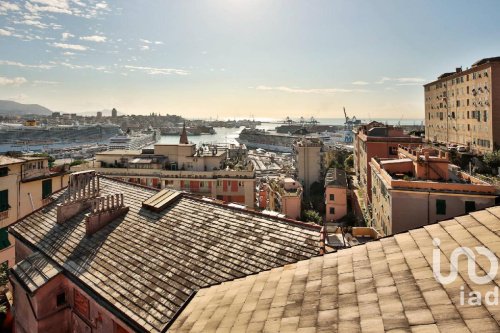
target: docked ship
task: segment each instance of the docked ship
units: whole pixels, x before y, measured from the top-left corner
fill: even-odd
[[[298,135],[273,134],[261,129],[252,129],[246,128],[242,130],[237,139],[238,143],[246,145],[247,148],[256,149],[258,148],[267,150],[280,152],[291,153],[293,149],[293,143],[302,136]]]
[[[161,130],[156,130],[150,129],[145,131],[134,133],[131,131],[123,135],[115,136],[109,139],[108,150],[136,150],[141,149],[147,146],[157,142],[161,137]]]
[[[38,125],[33,122],[28,122],[24,124],[0,123],[0,145],[3,150],[18,150],[21,148],[38,149],[41,147],[47,147],[65,145],[69,145],[79,143],[101,143],[106,142],[109,138],[123,133],[118,125],[108,124],[76,125]]]

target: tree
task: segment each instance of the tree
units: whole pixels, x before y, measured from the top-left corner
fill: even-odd
[[[344,164],[344,166],[346,170],[348,170],[354,168],[354,156],[355,155],[351,154],[345,159]]]
[[[323,224],[322,223],[322,218],[317,211],[311,210],[305,210],[304,212],[303,210],[303,215],[302,219],[307,222],[313,222],[319,225]]]
[[[500,150],[496,150],[496,151],[491,152],[484,155],[483,161],[491,170],[495,170],[496,171],[500,166]]]

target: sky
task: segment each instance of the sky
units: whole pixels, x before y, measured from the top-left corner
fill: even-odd
[[[218,0],[196,1],[138,0],[0,0],[0,98],[25,103],[36,103],[60,112],[86,112],[115,108],[126,114],[177,114],[189,118],[278,118],[293,117],[342,118],[344,106],[349,114],[364,119],[422,119],[424,111],[423,84],[433,81],[439,75],[462,65],[464,69],[481,58],[500,56],[500,1],[482,1],[324,0],[284,1],[264,0]]]

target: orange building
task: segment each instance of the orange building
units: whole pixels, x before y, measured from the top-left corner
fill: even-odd
[[[496,193],[495,187],[462,171],[456,166],[450,163],[448,154],[431,148],[417,148],[399,147],[397,158],[388,159],[372,158],[370,163],[372,175],[372,217],[371,226],[375,227],[381,234],[386,235],[402,232],[415,228],[458,216],[477,210],[487,208],[495,205]]]
[[[339,220],[347,215],[348,209],[347,203],[348,201],[348,185],[345,171],[336,168],[332,168],[327,171],[325,178],[325,195],[326,217],[326,222],[333,222]]]
[[[406,145],[415,146],[422,144],[422,138],[412,136],[405,134],[402,128],[387,125],[377,122],[372,122],[359,127],[355,136],[354,143],[354,166],[360,187],[366,189],[364,200],[371,201],[371,173],[370,162],[373,157],[383,158],[397,158],[398,145],[402,144]]]

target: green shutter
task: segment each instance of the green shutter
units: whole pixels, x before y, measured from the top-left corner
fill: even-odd
[[[8,203],[8,190],[3,190],[5,191],[0,191],[0,212],[3,211],[8,210],[10,207]]]
[[[4,167],[0,168],[0,177],[3,177],[8,175],[8,171],[9,171],[8,167]]]
[[[2,250],[10,246],[11,245],[9,240],[8,237],[8,232],[7,228],[4,228],[0,229],[0,250]]]
[[[436,214],[439,215],[446,215],[446,200],[438,199],[436,201]]]
[[[52,179],[47,179],[42,182],[42,198],[44,199],[51,195],[52,193]]]

